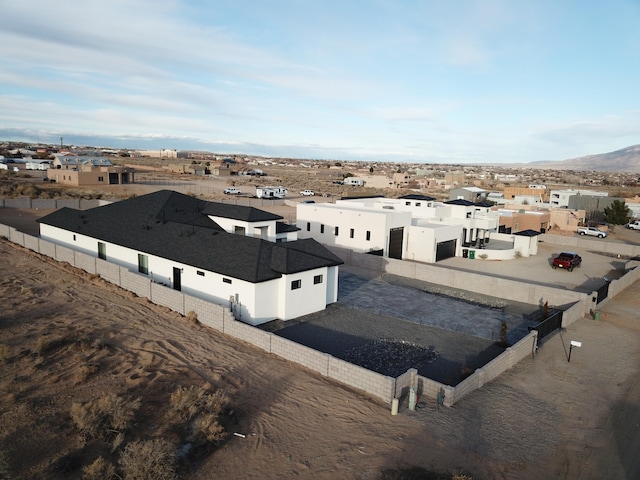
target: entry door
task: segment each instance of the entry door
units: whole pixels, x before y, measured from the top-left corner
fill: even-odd
[[[173,289],[179,291],[181,291],[181,275],[182,269],[175,267],[173,267]]]
[[[402,259],[403,233],[404,227],[390,229],[389,234],[389,244],[388,253],[389,258]]]

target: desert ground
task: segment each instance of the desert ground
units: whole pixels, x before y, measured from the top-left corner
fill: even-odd
[[[204,326],[78,270],[0,239],[0,451],[0,478],[29,479],[81,479],[83,469],[100,456],[116,468],[127,443],[163,436],[179,449],[184,428],[176,424],[171,396],[180,387],[199,387],[224,393],[229,402],[221,420],[227,433],[224,438],[183,456],[178,469],[181,478],[431,479],[465,475],[477,479],[640,479],[640,381],[640,281],[603,306],[600,322],[586,317],[545,339],[535,356],[521,361],[511,370],[449,408],[436,408],[435,402],[425,398],[413,413],[402,404],[399,415],[392,416],[388,405]],[[115,431],[99,437],[79,431],[71,413],[74,404],[83,404],[110,394],[141,400],[130,427],[120,436]],[[0,221],[28,232],[38,231],[30,213],[0,208]],[[570,340],[583,342],[568,361]],[[286,207],[276,212],[288,219]]]

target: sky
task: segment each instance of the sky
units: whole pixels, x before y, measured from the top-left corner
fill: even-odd
[[[54,143],[122,148],[196,150],[289,158],[467,164],[554,161],[614,151],[640,142],[640,0],[589,2],[573,0],[113,0],[0,0],[0,140]]]

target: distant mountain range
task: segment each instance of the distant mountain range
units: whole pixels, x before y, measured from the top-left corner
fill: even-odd
[[[595,171],[640,173],[640,145],[634,145],[613,152],[586,156],[561,161],[549,162],[545,161],[539,162],[532,162],[526,165],[534,168],[587,171]]]

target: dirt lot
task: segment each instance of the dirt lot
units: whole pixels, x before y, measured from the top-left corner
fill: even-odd
[[[181,472],[185,478],[304,478],[325,479],[431,478],[382,476],[385,471],[413,466],[442,472],[471,474],[474,479],[561,479],[639,478],[640,468],[635,456],[640,449],[640,328],[636,315],[640,304],[640,282],[605,306],[600,322],[585,318],[547,340],[534,359],[529,359],[452,407],[437,410],[431,401],[413,413],[403,408],[400,415],[391,417],[388,406],[193,322],[97,279],[3,241],[0,245],[0,294],[4,304],[0,316],[1,373],[0,378],[0,465],[4,459],[15,479],[81,478],[81,468],[101,455],[116,466],[124,443],[163,434],[170,394],[179,386],[208,384],[226,391],[233,409],[227,425],[230,436],[217,448],[191,459]],[[71,403],[96,399],[110,392],[142,398],[134,429],[119,447],[78,434],[70,418]],[[568,363],[569,340],[582,341]]]

